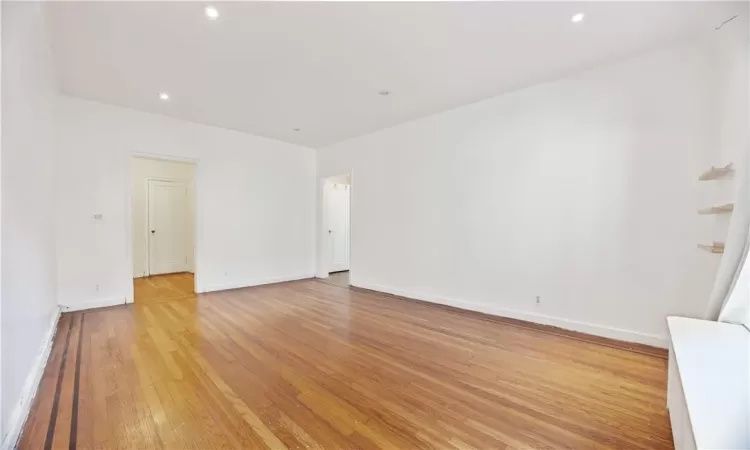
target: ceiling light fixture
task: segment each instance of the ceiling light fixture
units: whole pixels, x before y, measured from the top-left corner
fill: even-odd
[[[170,97],[168,93],[164,92],[160,92],[162,93],[159,93],[159,97],[162,101],[166,101],[169,100]]]
[[[386,96],[390,95],[390,91],[386,90],[380,90],[379,92],[378,90],[378,95],[382,96]]]
[[[293,131],[298,132],[300,131],[300,128],[293,128]]]
[[[215,20],[218,18],[219,14],[218,10],[215,7],[211,6],[206,6],[204,9],[205,15],[211,20]]]
[[[581,22],[584,18],[585,17],[584,13],[577,13],[572,16],[571,20],[573,23],[577,23]]]

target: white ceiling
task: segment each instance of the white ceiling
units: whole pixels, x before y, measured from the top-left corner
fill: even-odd
[[[745,5],[713,2],[679,3],[557,3],[469,2],[459,3],[284,2],[214,3],[221,15],[215,22],[206,19],[201,2],[57,2],[48,6],[51,39],[61,91],[75,96],[237,130],[309,146],[318,147],[550,79],[695,32],[707,31]],[[585,21],[575,25],[569,18],[576,12],[585,12]],[[159,101],[158,92],[168,91],[170,102]],[[388,96],[377,95],[380,89],[393,92]]]

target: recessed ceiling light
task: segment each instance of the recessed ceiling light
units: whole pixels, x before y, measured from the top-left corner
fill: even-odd
[[[386,96],[390,95],[391,92],[387,90],[380,90],[379,92],[378,90],[378,95],[382,96]]]
[[[159,98],[164,101],[165,101],[169,100],[170,97],[168,93],[164,92],[160,92],[162,93],[159,93]]]
[[[205,15],[211,20],[215,20],[218,18],[219,14],[218,10],[215,7],[211,6],[206,6],[204,9]]]
[[[575,14],[571,17],[571,21],[575,23],[581,22],[584,18],[585,17],[584,13],[576,13],[578,14]]]

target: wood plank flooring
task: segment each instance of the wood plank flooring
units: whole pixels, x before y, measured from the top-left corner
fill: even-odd
[[[330,273],[328,278],[324,279],[320,279],[316,281],[318,281],[340,286],[345,287],[349,287],[349,271],[338,272]]]
[[[134,300],[138,304],[177,300],[189,298],[195,298],[194,287],[194,277],[192,273],[184,272],[179,273],[138,278],[134,279]]]
[[[606,448],[659,449],[673,448],[666,408],[666,362],[662,352],[632,351],[523,324],[310,280],[198,295],[193,294],[190,274],[145,278],[136,284],[136,304],[63,315],[47,367],[19,448],[120,449],[306,448],[311,449],[429,448],[444,449]]]

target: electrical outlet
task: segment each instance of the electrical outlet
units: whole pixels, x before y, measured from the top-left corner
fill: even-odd
[[[100,291],[100,285],[98,284],[96,284],[95,289],[97,293]]]
[[[228,273],[226,270],[224,273],[225,277],[228,277]]]
[[[540,304],[540,296],[536,296],[536,304]]]

